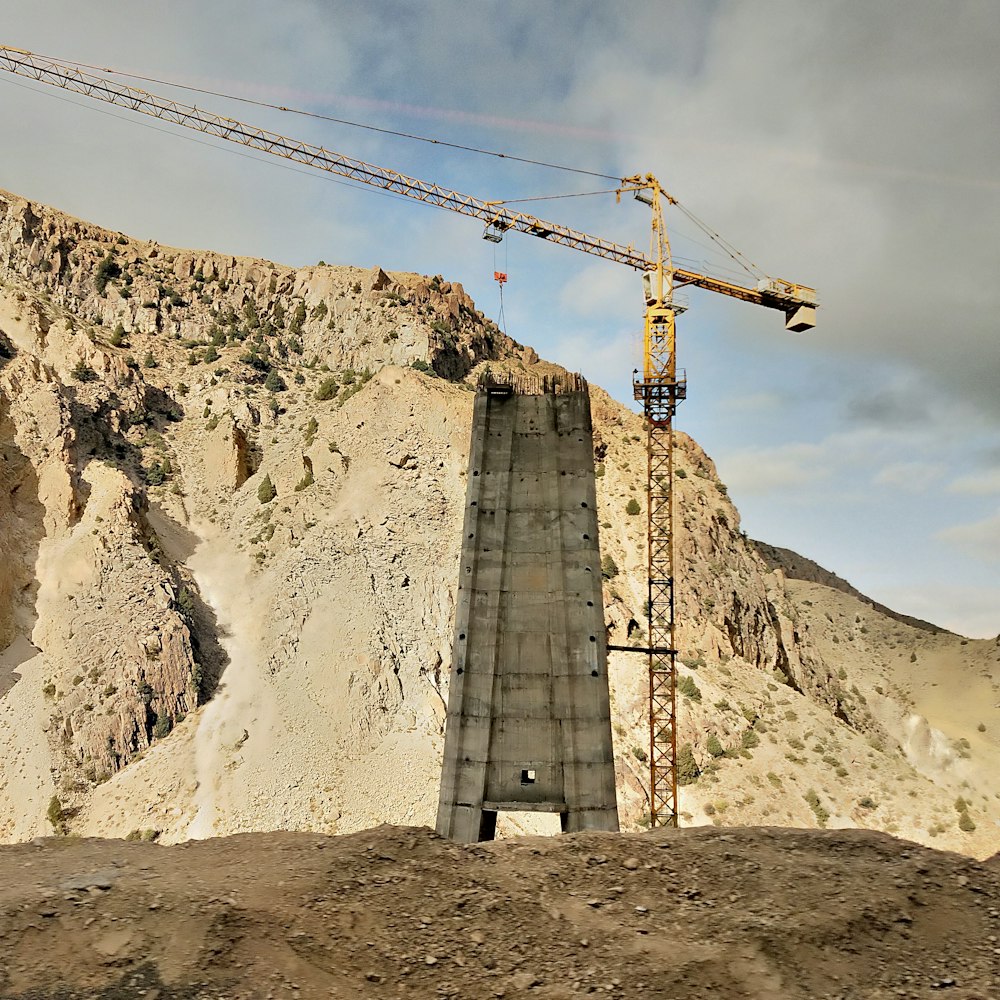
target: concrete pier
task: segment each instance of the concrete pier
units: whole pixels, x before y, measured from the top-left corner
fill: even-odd
[[[553,380],[486,379],[475,399],[444,756],[437,825],[438,833],[464,843],[493,839],[498,811],[536,810],[560,813],[563,831],[618,830],[589,394],[582,378],[571,376]]]

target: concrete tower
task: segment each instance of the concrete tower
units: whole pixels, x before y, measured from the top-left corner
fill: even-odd
[[[589,394],[580,376],[539,379],[487,375],[481,383],[474,410],[442,778],[437,823],[438,833],[464,843],[494,839],[498,811],[526,810],[559,812],[563,831],[618,830]]]

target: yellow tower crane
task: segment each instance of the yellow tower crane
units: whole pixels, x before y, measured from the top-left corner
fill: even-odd
[[[632,267],[642,273],[646,300],[642,373],[635,372],[634,395],[642,403],[647,431],[648,479],[648,535],[647,540],[649,645],[644,651],[648,660],[650,745],[650,824],[677,826],[676,735],[676,669],[673,534],[673,417],[678,403],[686,397],[686,381],[676,366],[674,290],[683,286],[693,286],[785,312],[787,329],[800,333],[815,326],[816,292],[809,287],[768,276],[749,286],[674,266],[663,216],[663,203],[677,204],[652,174],[622,178],[617,193],[630,193],[652,208],[651,249],[648,253],[504,207],[502,202],[483,200],[270,131],[167,99],[92,72],[90,67],[58,61],[17,48],[0,46],[1,70],[172,123],[484,221],[484,238],[497,242],[509,231],[520,232]]]

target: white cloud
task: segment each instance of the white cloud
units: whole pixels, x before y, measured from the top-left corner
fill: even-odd
[[[919,460],[892,463],[883,467],[875,474],[873,481],[876,485],[887,486],[910,493],[923,493],[945,474],[946,469],[943,464]]]
[[[970,638],[992,638],[1000,632],[1000,587],[979,587],[947,583],[938,583],[920,587],[906,586],[891,586],[880,588],[875,599],[899,612],[928,621]]]
[[[994,514],[978,521],[956,525],[939,531],[935,537],[942,541],[954,545],[967,554],[995,565],[1000,563],[1000,509]]]
[[[994,493],[1000,493],[1000,468],[962,475],[949,484],[948,488],[949,492],[955,493],[977,495],[986,495]]]
[[[581,268],[564,284],[559,296],[560,303],[564,309],[572,315],[585,317],[592,322],[596,319],[614,317],[615,322],[620,322],[621,316],[630,314],[639,315],[642,308],[640,279],[634,273],[623,268],[612,268],[603,263],[594,263]]]
[[[772,412],[780,408],[782,397],[775,392],[763,391],[747,395],[726,399],[719,402],[720,409],[738,413],[755,413]]]
[[[899,462],[887,465],[887,460],[912,449],[916,435],[908,431],[886,432],[867,426],[830,434],[816,442],[798,441],[767,447],[744,449],[718,456],[717,463],[737,500],[742,492],[755,494],[809,487],[832,480],[839,484],[838,491],[840,495],[850,492],[847,484],[856,483],[862,475],[867,479],[881,466],[880,475],[887,472],[886,485],[899,485],[890,481],[893,477],[902,478],[904,471],[922,468],[925,480],[936,467],[921,461]]]
[[[552,355],[559,363],[571,371],[579,371],[591,382],[610,390],[614,383],[620,382],[628,376],[638,359],[638,346],[636,336],[630,332],[620,331],[606,336],[581,330],[572,335],[560,338]]]
[[[812,486],[829,479],[831,472],[830,464],[826,460],[827,450],[823,444],[796,443],[777,447],[744,451],[719,459],[718,466],[734,497],[738,498],[742,494],[769,494]]]

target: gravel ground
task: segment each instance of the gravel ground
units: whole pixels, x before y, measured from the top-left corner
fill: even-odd
[[[876,832],[703,828],[629,835],[587,834],[462,846],[441,839],[425,828],[382,827],[342,838],[290,833],[250,834],[164,847],[149,843],[62,838],[0,848],[0,994],[4,999],[167,998],[369,997],[566,998],[585,996],[688,998],[953,998],[992,1000],[1000,996],[1000,863],[938,852]]]

